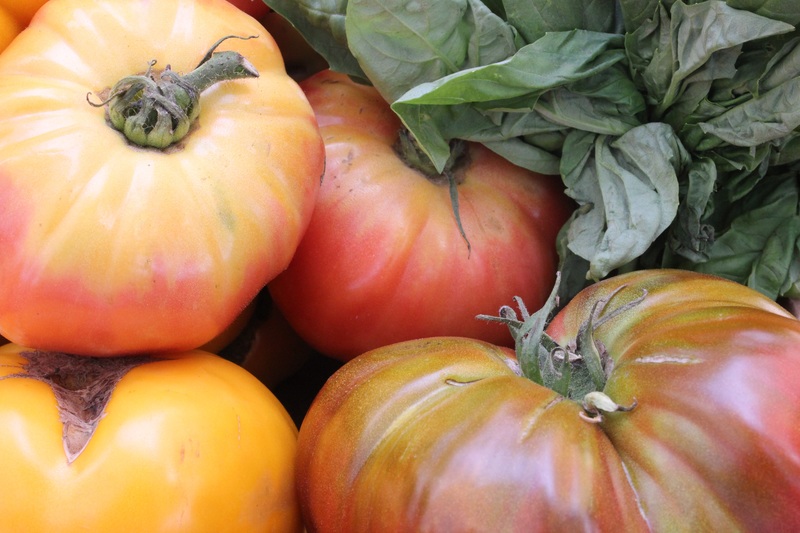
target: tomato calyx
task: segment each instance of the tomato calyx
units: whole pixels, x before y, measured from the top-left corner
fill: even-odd
[[[437,171],[435,166],[430,158],[422,149],[417,140],[410,131],[404,128],[398,132],[398,138],[394,145],[394,149],[400,159],[409,167],[417,171],[432,183],[437,184],[447,184],[449,188],[450,199],[454,215],[459,232],[467,247],[468,254],[471,250],[471,245],[461,222],[457,187],[464,179],[461,170],[468,164],[469,158],[466,142],[460,139],[453,139],[450,143],[450,154],[441,173]]]
[[[251,63],[236,51],[214,52],[223,41],[232,38],[247,40],[258,36],[241,37],[232,35],[219,39],[208,51],[194,70],[184,75],[174,72],[169,65],[157,75],[153,70],[157,60],[151,60],[144,74],[127,76],[116,83],[106,98],[98,102],[92,102],[87,94],[89,104],[96,107],[106,106],[106,116],[111,126],[123,133],[130,142],[138,146],[164,149],[184,138],[200,113],[200,95],[204,90],[221,81],[258,77],[259,73]]]
[[[625,412],[634,409],[637,404],[635,398],[629,407],[618,404],[602,391],[614,368],[614,361],[601,341],[594,337],[595,330],[601,325],[638,305],[647,295],[646,291],[633,300],[613,309],[608,308],[610,302],[626,285],[621,286],[607,297],[596,302],[585,322],[581,325],[577,336],[565,346],[560,345],[546,333],[545,329],[551,315],[558,304],[558,290],[561,274],[557,272],[555,284],[549,297],[541,309],[531,314],[520,297],[514,297],[519,313],[510,306],[502,306],[497,316],[477,315],[479,319],[501,322],[508,327],[515,341],[515,350],[523,375],[534,382],[547,387],[563,396],[582,403],[584,411],[579,414],[587,422],[598,423],[604,421],[603,412]]]
[[[145,356],[110,357],[104,358],[80,356],[56,352],[31,351],[20,353],[25,359],[23,371],[0,377],[0,379],[25,378],[41,381],[51,387],[56,398],[62,429],[62,440],[68,464],[73,463],[87,446],[105,412],[106,406],[117,383],[132,369],[155,359]]]

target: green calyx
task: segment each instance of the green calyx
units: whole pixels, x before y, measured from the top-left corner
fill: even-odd
[[[507,325],[515,341],[515,348],[522,374],[536,383],[545,386],[566,397],[581,402],[585,412],[580,415],[589,422],[598,423],[603,421],[603,412],[631,411],[636,405],[636,401],[630,406],[617,405],[603,391],[607,380],[613,370],[614,362],[601,342],[594,338],[594,332],[601,324],[638,305],[646,296],[646,290],[641,296],[619,307],[608,309],[608,305],[617,293],[626,287],[622,286],[607,297],[596,302],[589,316],[580,328],[577,337],[566,346],[561,346],[545,332],[547,322],[557,305],[557,297],[561,274],[557,274],[555,285],[548,299],[540,310],[530,314],[521,298],[514,298],[520,313],[509,306],[503,306],[497,316],[477,315],[481,319],[500,322]]]
[[[223,41],[230,38],[249,39],[256,36],[245,37],[227,36],[214,43],[195,69],[187,74],[179,75],[168,66],[157,76],[152,70],[157,61],[151,60],[145,74],[128,76],[117,82],[111,90],[108,98],[98,103],[94,103],[87,99],[91,105],[98,107],[107,106],[107,117],[112,127],[122,132],[129,141],[138,146],[164,149],[184,138],[200,111],[200,94],[209,87],[221,81],[258,77],[258,73],[254,66],[238,52],[231,51],[213,52]]]

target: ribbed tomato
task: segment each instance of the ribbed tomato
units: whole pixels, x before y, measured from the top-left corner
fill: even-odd
[[[218,334],[240,314],[266,283],[287,266],[309,221],[324,165],[324,149],[313,113],[302,91],[285,71],[280,51],[260,24],[224,0],[50,0],[0,58],[0,316],[0,333],[16,343],[48,350],[95,355],[176,351],[198,347]],[[190,79],[206,86],[196,104],[185,84]],[[210,83],[219,72],[258,76]],[[217,47],[212,57],[205,56],[215,41],[233,35]],[[162,104],[165,95],[172,95],[181,106]]]
[[[547,331],[558,344],[549,355],[534,351],[538,371],[547,378],[535,383],[522,341],[519,360],[510,350],[465,338],[432,338],[399,343],[371,351],[348,362],[326,382],[302,423],[298,444],[298,487],[308,532],[417,531],[495,531],[527,533],[573,531],[797,531],[800,524],[800,321],[755,291],[727,280],[681,271],[643,271],[607,279],[584,290],[555,317]],[[515,328],[527,328],[536,320],[510,316],[507,308],[503,314]],[[596,355],[598,376],[585,372]]]
[[[557,262],[555,236],[573,209],[558,176],[543,176],[515,166],[476,142],[459,145],[464,149],[445,174],[426,172],[406,156],[418,156],[402,131],[402,123],[374,88],[354,83],[345,75],[326,70],[300,82],[319,120],[327,157],[325,175],[311,222],[288,269],[268,285],[272,296],[294,329],[322,354],[345,360],[373,348],[402,340],[437,335],[462,335],[499,343],[508,341],[505,328],[474,319],[477,314],[491,312],[517,294],[534,304],[543,302],[554,279]],[[454,209],[452,193],[457,190],[458,209]]]

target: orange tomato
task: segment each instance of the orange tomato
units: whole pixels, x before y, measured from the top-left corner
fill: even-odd
[[[23,28],[22,24],[11,14],[5,6],[0,5],[0,52],[5,49]]]
[[[0,0],[0,9],[4,10],[12,17],[23,27],[28,24],[36,13],[48,0]]]
[[[242,368],[215,355],[197,350],[163,358],[95,358],[38,352],[10,343],[0,348],[0,485],[7,488],[0,499],[0,531],[36,533],[91,531],[97,532],[198,533],[298,532],[302,530],[293,478],[297,428],[284,408],[266,387]],[[84,405],[71,399],[70,394],[88,398]],[[88,423],[74,414],[91,413]],[[70,416],[69,405],[83,406]],[[104,394],[109,398],[104,408],[101,400]],[[75,439],[88,432],[90,439]],[[48,386],[47,378],[61,387]]]

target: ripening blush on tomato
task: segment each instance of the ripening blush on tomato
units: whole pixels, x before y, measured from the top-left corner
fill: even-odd
[[[261,382],[237,365],[208,352],[192,351],[161,357],[142,356],[98,358],[34,350],[9,343],[0,349],[0,483],[5,489],[0,500],[0,530],[6,532],[47,533],[57,532],[238,533],[293,533],[303,531],[294,483],[297,429],[284,407]]]
[[[346,76],[326,69],[300,82],[317,116],[326,149],[326,168],[320,193],[310,224],[288,268],[268,285],[274,300],[294,329],[319,352],[344,361],[372,348],[407,339],[439,335],[460,335],[506,344],[509,337],[504,327],[475,319],[476,314],[493,312],[516,294],[535,305],[544,301],[552,284],[557,266],[556,235],[573,210],[558,176],[543,176],[516,166],[477,143],[458,144],[463,150],[445,175],[423,172],[420,165],[410,164],[408,156],[419,156],[389,105],[374,88],[354,83]],[[458,210],[454,209],[453,188],[457,191]]]
[[[260,24],[224,0],[179,0],[160,2],[141,0],[50,0],[0,58],[0,265],[0,333],[16,343],[46,350],[92,355],[108,355],[178,351],[198,347],[221,333],[247,307],[264,285],[287,266],[311,217],[324,165],[324,149],[312,109],[299,86],[286,73],[278,46]]]
[[[604,280],[582,291],[558,313],[548,326],[544,344],[520,342],[514,351],[472,339],[444,337],[413,340],[378,348],[345,363],[322,387],[302,423],[298,442],[297,487],[308,532],[427,531],[496,531],[525,533],[579,531],[673,532],[688,531],[798,531],[800,523],[800,321],[762,294],[728,280],[685,271],[637,271]],[[537,320],[506,309],[500,314],[516,329],[531,326]]]

